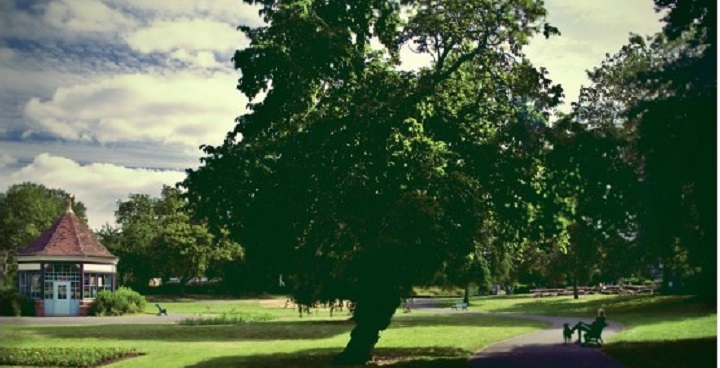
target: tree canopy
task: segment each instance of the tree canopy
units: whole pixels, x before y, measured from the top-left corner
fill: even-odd
[[[9,187],[4,193],[0,193],[0,250],[3,262],[7,262],[8,255],[11,261],[15,253],[26,247],[57,221],[67,209],[67,204],[70,194],[61,189],[48,188],[42,184],[23,182]],[[74,201],[73,209],[75,213],[82,221],[86,222],[86,206],[80,201]]]
[[[413,285],[426,282],[437,272],[475,252],[476,242],[488,239],[487,229],[495,229],[499,246],[516,246],[539,236],[534,221],[541,202],[535,182],[540,168],[533,152],[542,149],[539,138],[549,109],[558,103],[563,93],[524,57],[522,48],[534,34],[558,34],[556,29],[544,22],[545,11],[541,1],[438,0],[406,1],[247,1],[259,5],[266,24],[258,28],[240,27],[252,43],[235,54],[233,61],[242,74],[237,88],[251,99],[248,113],[238,118],[236,126],[221,146],[203,146],[202,167],[189,171],[183,186],[195,214],[209,222],[211,229],[227,228],[246,249],[248,263],[268,274],[289,274],[296,298],[346,297],[356,301],[352,339],[337,362],[364,363],[380,331],[387,327],[401,296]],[[408,47],[433,59],[431,66],[415,71],[403,71],[398,67],[400,47]]]
[[[25,182],[10,186],[5,192],[0,194],[0,244],[5,250],[16,251],[26,247],[44,231],[48,229],[67,210],[67,204],[70,194],[61,189],[52,189],[40,184]],[[73,210],[80,219],[86,222],[86,206],[80,201],[74,201]]]
[[[582,91],[576,110],[581,120],[593,126],[620,126],[628,143],[623,158],[635,167],[643,195],[638,198],[638,241],[646,262],[655,264],[659,258],[664,267],[665,282],[686,280],[695,285],[694,289],[712,301],[716,300],[716,243],[717,163],[716,156],[717,110],[716,1],[690,1],[656,0],[657,9],[666,11],[664,32],[645,38],[634,34],[620,51],[607,57],[601,66],[589,73],[594,85]]]

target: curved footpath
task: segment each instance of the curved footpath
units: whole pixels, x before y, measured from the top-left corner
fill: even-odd
[[[578,317],[554,317],[508,313],[495,313],[450,311],[454,313],[479,314],[513,318],[526,318],[550,323],[551,327],[506,340],[489,346],[469,358],[469,367],[486,368],[518,368],[522,367],[545,368],[625,368],[621,364],[604,355],[600,349],[592,347],[583,347],[575,343],[565,344],[562,337],[562,323],[577,324]],[[187,314],[171,314],[167,316],[155,316],[145,315],[141,316],[89,318],[83,317],[0,317],[0,325],[69,325],[130,324],[145,323],[149,324],[168,323],[176,323],[180,320],[192,316]],[[434,308],[434,301],[415,299],[413,308],[448,313],[450,308]],[[609,321],[609,325],[603,332],[603,337],[606,341],[624,328],[618,323]],[[577,332],[572,338],[577,340]],[[589,322],[591,318],[587,318],[585,322]]]
[[[486,313],[489,315],[533,319],[551,323],[551,327],[536,332],[523,335],[492,345],[474,354],[469,360],[471,367],[493,368],[497,367],[510,368],[521,367],[576,368],[580,367],[595,368],[623,368],[624,366],[602,353],[601,349],[594,347],[584,347],[573,342],[568,344],[563,343],[563,324],[569,322],[571,326],[577,323],[577,317],[554,317],[530,315],[512,314]],[[605,340],[622,330],[622,326],[615,322],[609,321],[609,326],[604,329],[602,335]],[[577,331],[573,336],[573,340],[577,340]]]
[[[454,313],[477,314],[502,317],[531,319],[551,323],[550,327],[531,333],[515,337],[489,346],[482,350],[475,353],[469,360],[470,367],[483,368],[523,368],[527,367],[538,368],[625,368],[625,366],[613,360],[596,347],[584,347],[576,343],[577,337],[577,332],[573,334],[573,343],[564,344],[563,339],[563,323],[569,323],[571,327],[579,321],[578,317],[555,317],[524,314],[459,311],[449,310]],[[449,308],[436,308],[434,301],[426,299],[416,299],[413,304],[413,308],[437,312],[448,312]],[[608,321],[609,325],[603,331],[602,336],[605,341],[622,330],[623,326],[616,322]],[[590,315],[589,318],[580,319],[588,323],[593,319]]]

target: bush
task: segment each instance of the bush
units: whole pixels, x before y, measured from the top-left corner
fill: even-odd
[[[26,296],[12,289],[7,289],[5,290],[0,290],[0,315],[5,316],[34,316],[35,312],[34,301]]]
[[[121,287],[114,292],[104,290],[99,292],[97,297],[90,306],[88,312],[90,315],[101,316],[117,316],[127,314],[138,313],[144,310],[147,303],[145,297],[129,288]]]

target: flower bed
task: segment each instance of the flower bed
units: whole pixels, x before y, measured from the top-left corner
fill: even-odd
[[[119,360],[142,355],[134,349],[120,348],[0,348],[0,365],[50,366],[61,367],[94,367],[106,364]]]
[[[201,325],[231,325],[249,323],[269,321],[275,318],[272,315],[263,313],[226,313],[218,316],[203,316],[187,318],[179,321],[180,325],[194,326]]]

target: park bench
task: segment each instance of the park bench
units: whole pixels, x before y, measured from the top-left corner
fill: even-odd
[[[451,306],[451,309],[456,310],[462,309],[463,310],[467,310],[468,308],[468,303],[460,302],[461,303],[456,303]]]
[[[565,294],[565,289],[547,288],[540,288],[536,289],[533,289],[529,291],[533,294],[533,297],[547,297],[563,295]]]
[[[604,342],[602,338],[602,332],[607,325],[608,327],[607,323],[601,327],[592,328],[585,333],[583,345],[594,344],[599,346],[603,344]]]
[[[158,305],[160,304],[155,304],[155,305],[158,309],[158,316],[163,315],[167,316],[167,310]]]

